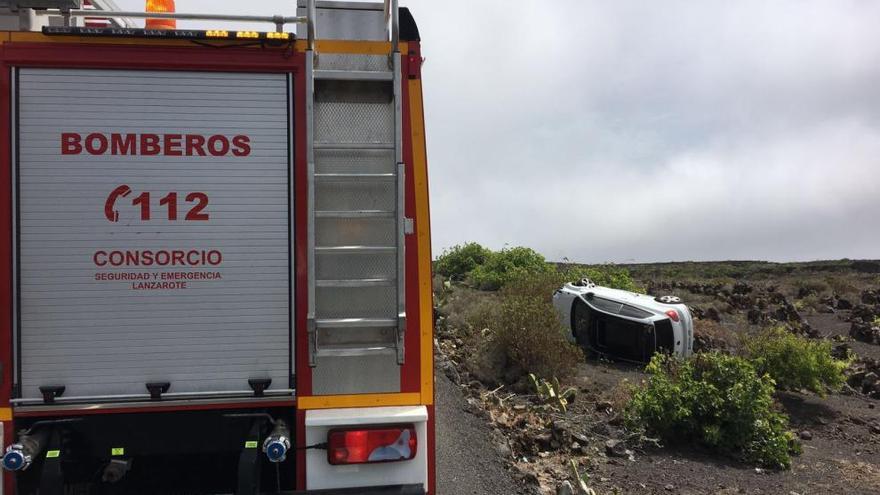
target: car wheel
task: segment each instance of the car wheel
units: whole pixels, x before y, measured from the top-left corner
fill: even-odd
[[[664,296],[659,296],[655,298],[656,301],[665,304],[681,304],[682,302],[681,298],[677,296],[671,295],[662,295]]]

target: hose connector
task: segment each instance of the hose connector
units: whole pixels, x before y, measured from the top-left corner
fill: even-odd
[[[290,434],[289,426],[282,420],[277,420],[271,433],[265,440],[263,444],[262,449],[270,462],[275,463],[284,462],[291,447]]]
[[[32,456],[25,453],[23,445],[18,443],[8,446],[2,458],[2,468],[8,471],[18,471],[27,469],[31,464],[33,460]]]

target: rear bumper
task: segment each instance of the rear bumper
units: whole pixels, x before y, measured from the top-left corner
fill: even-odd
[[[335,489],[299,491],[293,492],[285,492],[289,495],[353,495],[357,494],[372,495],[425,495],[426,493],[422,484],[415,484],[411,485],[401,485],[374,487]]]

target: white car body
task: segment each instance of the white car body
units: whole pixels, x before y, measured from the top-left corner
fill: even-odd
[[[687,306],[674,296],[657,297],[621,290],[598,286],[586,279],[576,283],[567,283],[553,294],[553,302],[565,327],[569,330],[567,334],[569,339],[594,352],[624,360],[646,362],[655,352],[660,351],[684,357],[693,354],[693,318]]]

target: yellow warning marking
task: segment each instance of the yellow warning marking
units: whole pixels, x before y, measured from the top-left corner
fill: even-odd
[[[422,405],[420,393],[397,393],[393,394],[370,394],[298,397],[297,402],[298,408],[304,410],[321,409],[366,407]]]
[[[7,407],[3,408],[0,408],[0,421],[8,421],[12,420],[12,409]]]
[[[258,441],[250,440],[245,442],[245,448],[250,449],[258,448],[257,447],[258,445]]]
[[[125,452],[123,447],[119,447],[115,448],[111,448],[111,456],[120,456],[124,455],[124,451]]]
[[[434,399],[433,380],[433,313],[431,251],[427,164],[421,80],[409,80],[409,88],[414,177],[415,187],[418,258],[419,301],[421,325],[420,332],[420,349],[421,361],[420,378],[421,404],[432,405]]]
[[[46,458],[56,458],[60,457],[60,450],[50,450],[46,452]]]

